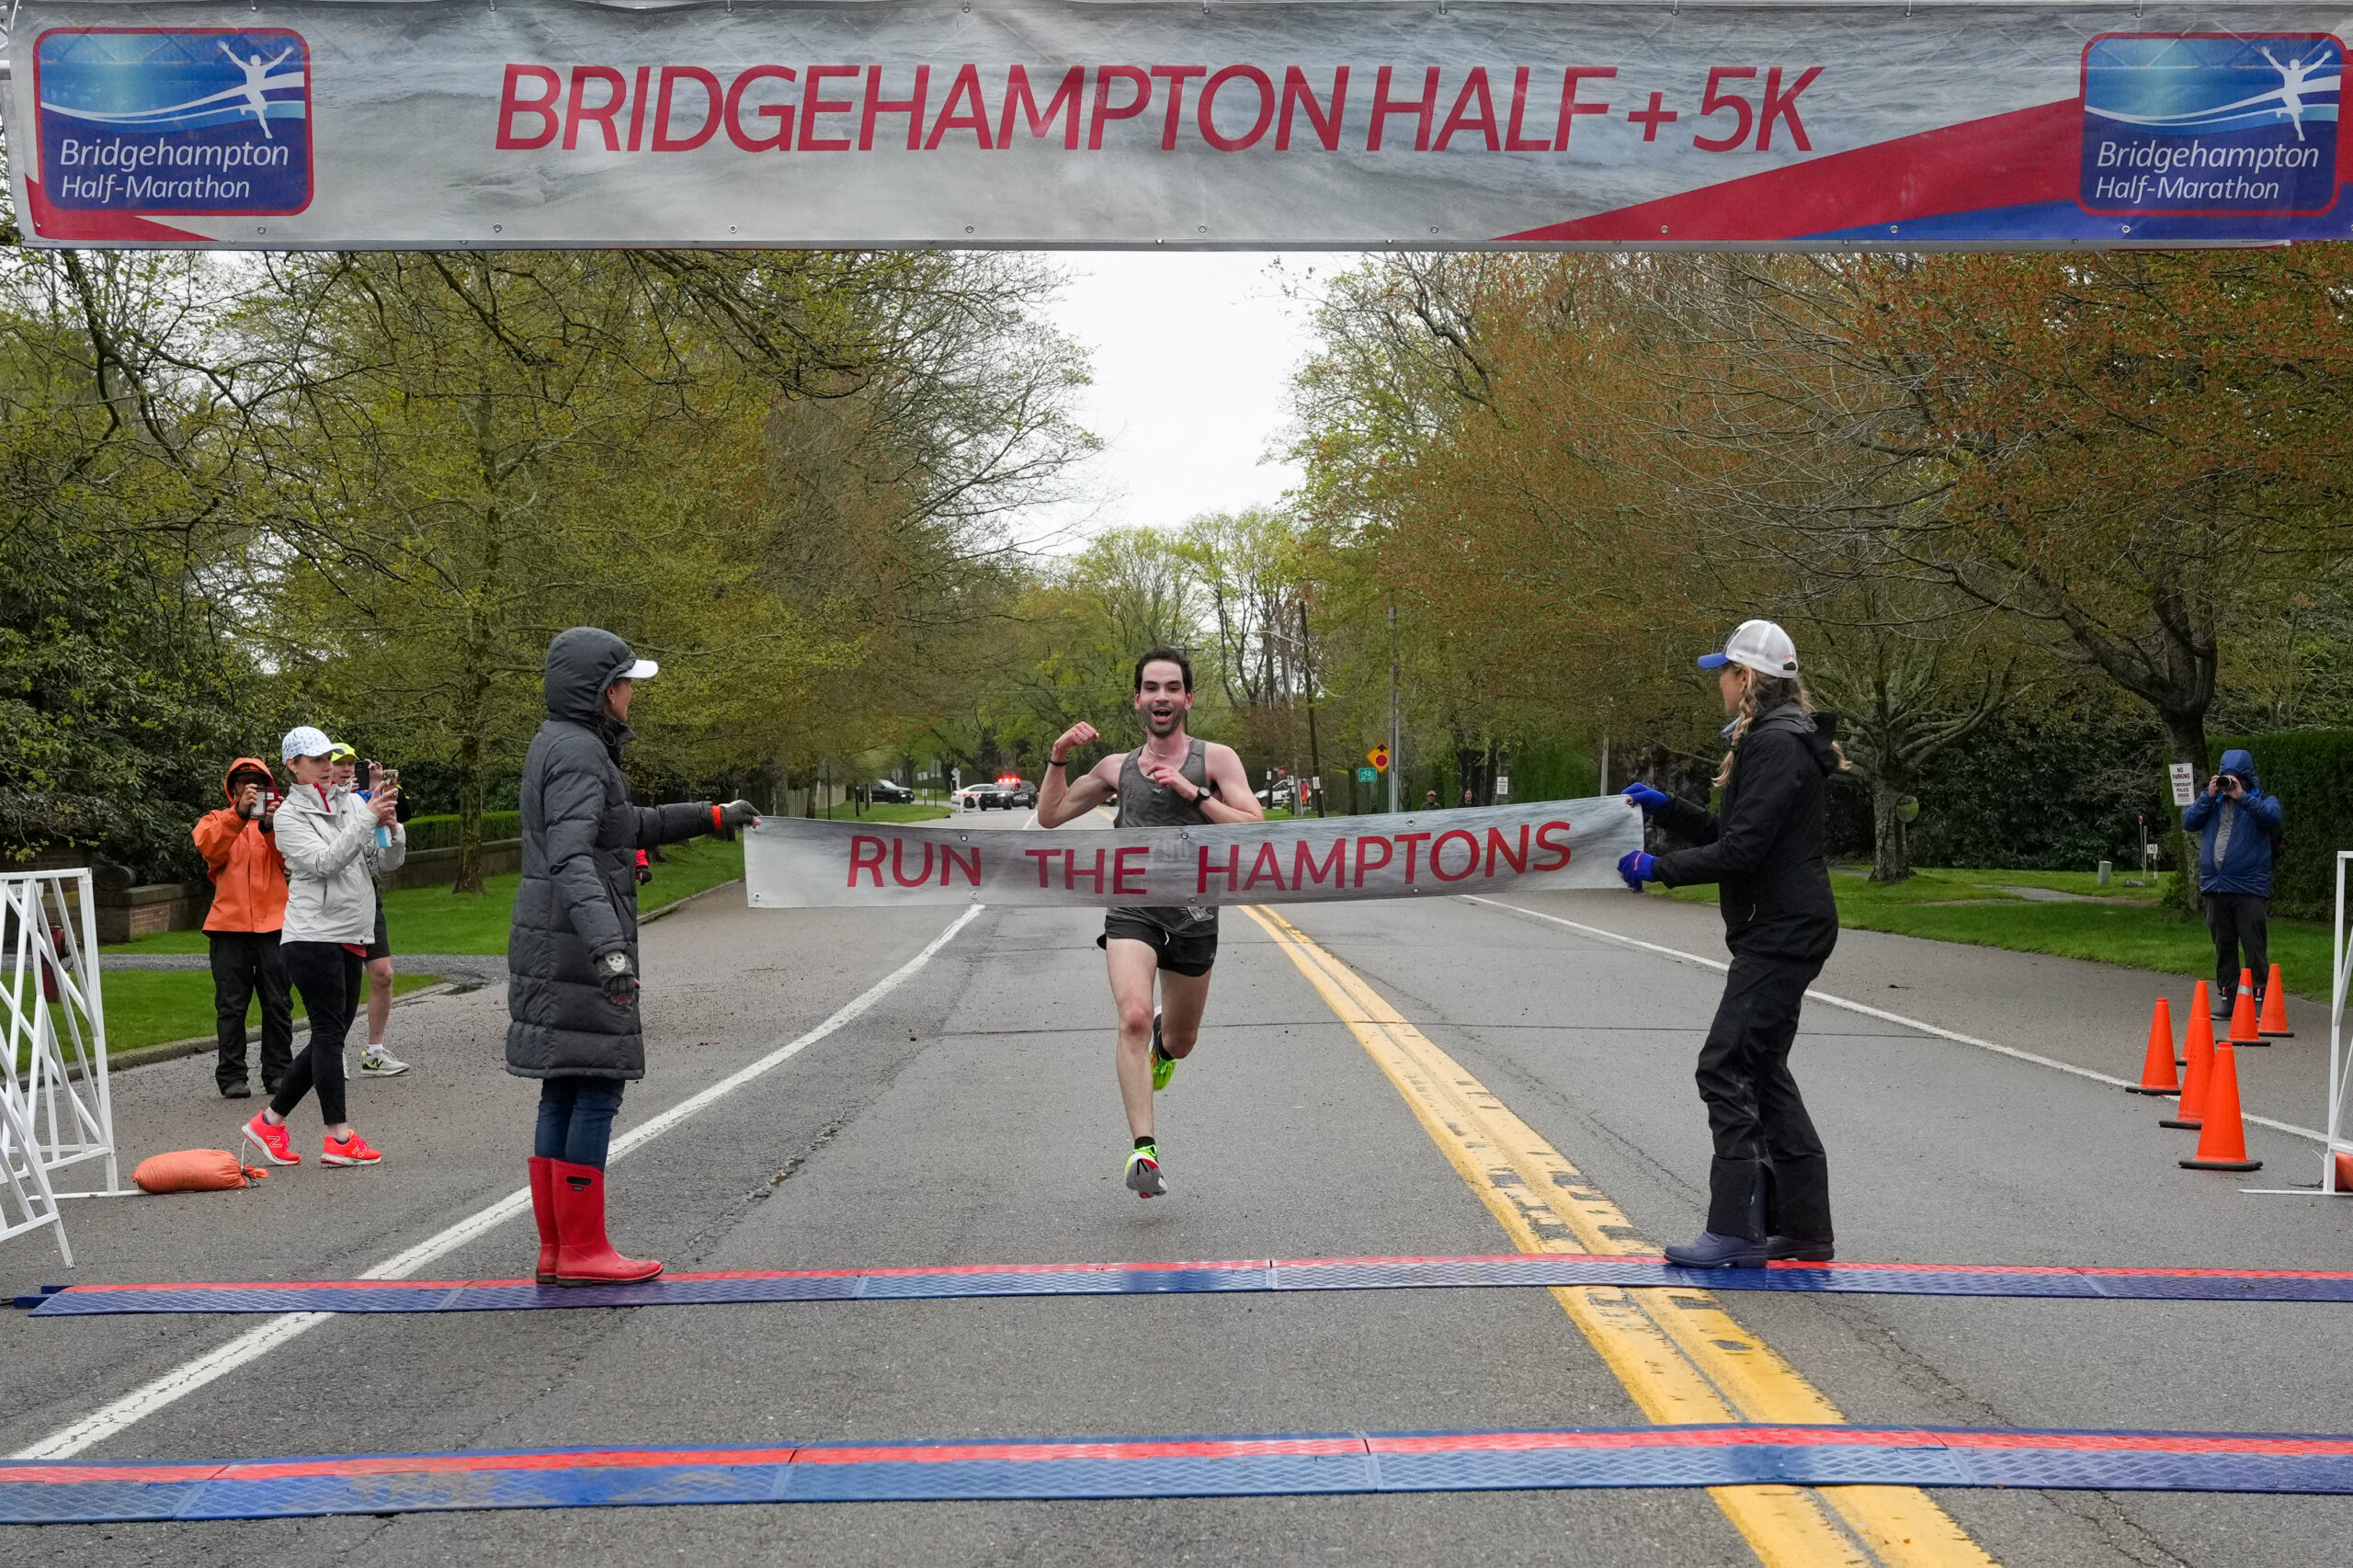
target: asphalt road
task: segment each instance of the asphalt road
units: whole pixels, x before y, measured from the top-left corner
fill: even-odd
[[[1229,911],[1208,1029],[1159,1106],[1172,1196],[1145,1204],[1128,1194],[1096,915],[988,908],[858,1018],[616,1161],[611,1178],[615,1241],[679,1269],[1506,1252],[1506,1231],[1267,927]],[[332,1318],[112,1429],[86,1457],[207,1458],[587,1444],[1641,1425],[1643,1403],[1548,1291],[1418,1291],[953,1301]],[[1753,1563],[1762,1559],[1705,1492],[1626,1491],[1100,1502],[610,1509],[0,1530],[8,1561],[85,1563],[750,1562]],[[2188,1136],[2155,1129],[2156,1103],[2057,1070],[1810,1003],[1798,1068],[1832,1152],[1841,1256],[1852,1259],[2353,1267],[2353,1203],[2240,1193],[2314,1176],[2311,1143],[2254,1128],[2257,1178],[2180,1171]],[[1611,893],[1281,910],[1567,1158],[1652,1242],[1697,1229],[1708,1147],[1689,1068],[1720,985],[1707,968],[1582,933],[1562,920],[1721,958],[1711,912]],[[2341,1306],[1726,1294],[1731,1314],[1854,1422],[2344,1432],[2353,1405],[2353,1317]],[[369,1171],[283,1170],[249,1191],[72,1205],[77,1280],[350,1278],[429,1239],[521,1185],[535,1087],[503,1074],[504,992],[496,987],[403,1008],[394,1046],[415,1071],[353,1085],[354,1119],[388,1158]],[[630,1092],[624,1132],[795,1039],[922,952],[956,911],[751,913],[722,891],[646,929],[649,1078]],[[1994,1559],[2011,1563],[2305,1564],[2337,1559],[2353,1535],[2353,1499],[1949,1491],[1934,1499]],[[1849,933],[1823,990],[2120,1076],[2137,1068],[2150,979],[2095,966]],[[0,1317],[0,1403],[13,1451],[28,1449],[256,1327],[256,1319]],[[119,1132],[131,1153],[233,1142],[238,1117],[199,1057],[123,1074],[114,1085]],[[2245,1067],[2248,1106],[2306,1126],[2322,1114],[2305,1079],[2323,1040],[2303,1016],[2298,1040]],[[429,1263],[425,1278],[513,1275],[531,1262],[530,1221],[518,1215]],[[65,1278],[37,1234],[0,1244],[0,1285]]]

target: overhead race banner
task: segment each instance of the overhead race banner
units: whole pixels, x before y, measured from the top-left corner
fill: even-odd
[[[2340,187],[2341,5],[1604,4],[1575,0],[1206,4],[1203,0],[756,0],[642,9],[545,0],[429,0],[152,4],[26,2],[14,17],[6,133],[18,213],[34,243],[247,247],[813,246],[1383,246],[2103,245],[2353,237]]]
[[[1620,886],[1615,862],[1643,844],[1639,810],[1620,796],[1502,807],[1230,825],[1100,831],[1081,827],[1022,831],[767,818],[745,834],[747,901],[755,908],[967,903],[1161,907],[1398,898],[1518,889],[1548,890]]]

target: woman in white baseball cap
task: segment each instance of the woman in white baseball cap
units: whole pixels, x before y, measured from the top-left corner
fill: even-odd
[[[396,799],[383,790],[372,801],[331,787],[333,742],[319,729],[305,725],[287,733],[280,750],[294,781],[276,817],[276,841],[285,863],[289,892],[279,948],[290,983],[302,998],[310,1024],[310,1035],[268,1105],[246,1122],[242,1136],[275,1165],[299,1165],[285,1118],[314,1089],[324,1127],[321,1164],[340,1166],[374,1165],[382,1157],[347,1120],[343,1061],[346,1035],[357,1009],[364,952],[375,931],[376,872],[399,867],[405,858],[405,835],[396,823]],[[386,847],[375,842],[379,825],[391,829]]]
[[[1770,621],[1752,619],[1735,629],[1721,652],[1699,656],[1698,665],[1717,673],[1731,745],[1719,769],[1720,810],[1712,813],[1639,782],[1624,790],[1644,812],[1693,846],[1658,857],[1636,850],[1620,859],[1620,873],[1637,892],[1647,880],[1673,886],[1716,883],[1732,960],[1722,999],[1700,1052],[1696,1074],[1714,1141],[1707,1224],[1696,1242],[1665,1249],[1669,1261],[1687,1267],[1760,1267],[1769,1259],[1827,1261],[1834,1256],[1826,1156],[1788,1064],[1804,994],[1836,945],[1838,925],[1824,858],[1828,775],[1847,766],[1835,740],[1836,717],[1813,713],[1799,675],[1798,653],[1787,631]]]

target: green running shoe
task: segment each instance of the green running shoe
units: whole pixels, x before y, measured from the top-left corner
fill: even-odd
[[[1158,1162],[1156,1146],[1148,1144],[1131,1153],[1125,1169],[1124,1182],[1127,1187],[1145,1199],[1166,1194],[1167,1187]]]
[[[1165,1089],[1172,1080],[1178,1060],[1165,1054],[1162,1047],[1161,1014],[1156,1011],[1154,1017],[1151,1048],[1153,1087],[1155,1092]]]

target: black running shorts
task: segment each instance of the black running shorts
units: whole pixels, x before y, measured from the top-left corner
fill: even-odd
[[[386,917],[380,897],[376,912],[373,937],[366,950],[365,957],[368,961],[391,958],[392,950],[389,945]]]
[[[1189,977],[1208,975],[1215,960],[1218,937],[1216,929],[1175,935],[1155,922],[1116,910],[1107,915],[1105,931],[1097,945],[1107,948],[1108,939],[1120,938],[1145,942],[1156,951],[1159,970]]]

